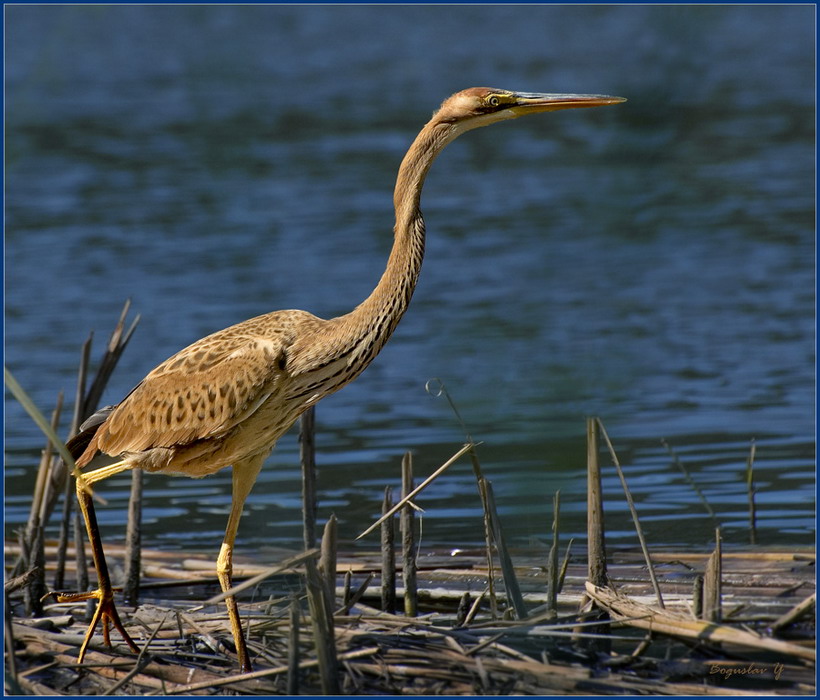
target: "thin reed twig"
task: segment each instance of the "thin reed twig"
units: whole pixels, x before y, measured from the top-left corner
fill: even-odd
[[[748,495],[749,511],[750,535],[750,544],[754,545],[757,541],[756,522],[756,506],[755,501],[756,489],[753,470],[756,451],[756,444],[754,439],[752,439],[746,465],[746,482]]]
[[[656,597],[658,605],[661,609],[665,608],[662,595],[653,564],[632,496],[616,453],[601,419],[597,418],[597,423],[609,451],[610,456],[617,471],[633,521],[636,532],[647,567],[648,572]]]
[[[691,487],[696,494],[699,500],[712,519],[714,523],[717,523],[715,511],[708,502],[705,496],[689,473],[689,471],[665,439],[661,439],[661,443],[665,448],[672,459],[673,463],[682,473],[686,481]]]
[[[463,445],[463,447],[419,485],[409,493],[403,496],[401,500],[386,513],[354,539],[358,540],[364,537],[380,526],[382,522],[399,511],[409,502],[419,494],[447,469],[474,446],[472,443]]]

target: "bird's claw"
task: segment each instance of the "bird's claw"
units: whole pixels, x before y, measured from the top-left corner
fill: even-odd
[[[57,603],[70,603],[93,599],[98,600],[98,604],[88,628],[78,656],[78,663],[82,662],[97,625],[102,621],[103,640],[107,647],[111,647],[109,623],[118,631],[131,650],[138,653],[140,649],[132,639],[123,626],[113,600],[114,588],[105,589],[99,588],[97,590],[84,592],[70,593],[61,593],[53,592],[46,595],[53,595]]]

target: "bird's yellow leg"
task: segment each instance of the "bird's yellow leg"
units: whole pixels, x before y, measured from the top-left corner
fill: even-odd
[[[225,535],[217,562],[217,574],[223,593],[232,587],[232,555],[236,536],[245,501],[256,480],[266,455],[262,455],[234,464],[232,472],[232,504]],[[252,668],[243,633],[236,599],[229,595],[225,600],[241,672],[250,672]]]
[[[126,631],[120,619],[113,600],[113,591],[97,523],[89,484],[129,468],[122,462],[78,477],[76,481],[76,490],[78,502],[85,522],[98,580],[98,590],[86,592],[54,594],[58,602],[73,602],[91,599],[98,599],[98,605],[81,646],[77,662],[82,662],[96,627],[102,620],[104,642],[110,648],[109,621],[133,651],[139,652],[139,649]],[[99,475],[104,469],[108,473]]]
[[[79,479],[89,486],[94,483],[132,468],[132,463],[128,460],[124,460],[102,467],[90,472],[83,473]]]

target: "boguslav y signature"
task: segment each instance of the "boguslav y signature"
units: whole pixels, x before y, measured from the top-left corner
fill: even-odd
[[[776,681],[779,681],[784,668],[784,664],[779,662],[773,664],[759,665],[754,662],[750,662],[747,666],[723,666],[718,663],[711,664],[709,674],[720,674],[724,680],[736,675],[739,676],[747,676],[751,677],[772,675]]]

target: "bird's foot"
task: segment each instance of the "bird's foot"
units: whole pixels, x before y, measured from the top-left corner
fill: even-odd
[[[93,599],[98,600],[98,604],[81,646],[77,662],[82,663],[88,647],[98,623],[102,621],[103,640],[107,647],[111,647],[109,628],[109,623],[117,630],[132,651],[139,653],[140,649],[132,639],[123,626],[113,600],[114,589],[109,587],[107,589],[99,588],[93,591],[74,593],[61,593],[53,592],[48,594],[54,597],[58,603],[70,603]]]

